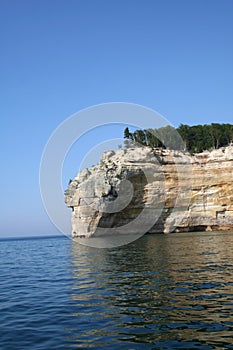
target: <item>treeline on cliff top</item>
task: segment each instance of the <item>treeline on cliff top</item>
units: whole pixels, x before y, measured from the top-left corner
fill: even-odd
[[[221,147],[227,146],[233,142],[233,124],[223,124],[213,123],[209,125],[200,125],[190,126],[182,124],[177,128],[172,127],[170,125],[156,129],[137,130],[133,132],[130,132],[128,126],[124,131],[125,147],[131,147],[136,143],[153,148],[165,148],[175,150],[184,150],[193,153],[199,153],[205,150],[217,149]]]

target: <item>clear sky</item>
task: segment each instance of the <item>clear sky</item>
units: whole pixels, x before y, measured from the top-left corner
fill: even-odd
[[[115,101],[137,103],[156,110],[176,126],[180,124],[229,123],[233,123],[233,0],[227,0],[54,0],[0,0],[0,28],[1,44],[0,65],[1,73],[0,77],[1,99],[0,107],[1,125],[1,204],[0,237],[56,234],[57,230],[51,223],[44,210],[40,196],[39,185],[39,169],[42,152],[49,137],[56,127],[68,117],[81,109],[97,104]],[[73,177],[81,159],[90,147],[94,146],[94,138],[98,142],[113,137],[122,137],[123,128],[117,127],[94,135],[87,135],[78,148],[76,158],[74,152],[65,170],[64,183]]]

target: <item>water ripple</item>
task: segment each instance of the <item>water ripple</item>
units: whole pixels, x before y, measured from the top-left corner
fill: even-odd
[[[1,327],[0,350],[45,349],[101,349],[105,350],[126,349],[233,349],[232,341],[233,337],[233,233],[206,233],[163,235],[148,235],[129,245],[117,248],[100,250],[76,244],[68,239],[50,239],[7,241],[0,242],[0,260],[1,264],[0,281],[0,309]]]

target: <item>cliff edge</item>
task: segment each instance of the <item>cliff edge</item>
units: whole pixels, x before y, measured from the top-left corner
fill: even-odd
[[[140,233],[142,231],[152,233],[165,232],[163,233],[208,230],[233,230],[233,145],[220,149],[193,155],[184,152],[158,149],[153,150],[148,147],[139,147],[122,150],[105,152],[98,164],[79,173],[70,183],[65,193],[65,204],[72,209],[72,237],[87,237],[107,234],[114,228],[118,230],[114,232]]]

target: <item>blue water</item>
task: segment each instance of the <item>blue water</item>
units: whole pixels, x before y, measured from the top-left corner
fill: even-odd
[[[233,349],[233,232],[212,232],[165,235],[148,235],[128,245],[112,249],[98,249],[80,245],[67,238],[52,238],[0,241],[0,350],[46,349],[151,349]]]

